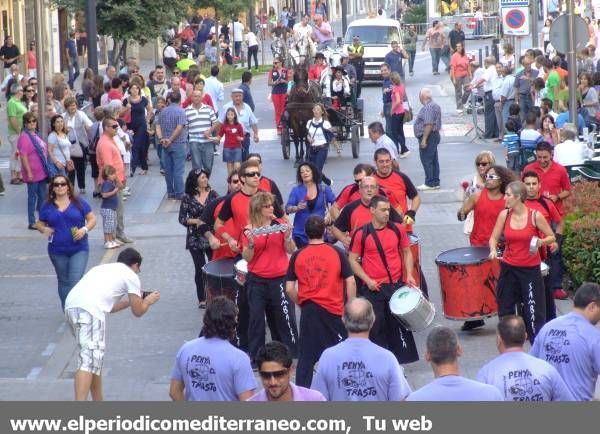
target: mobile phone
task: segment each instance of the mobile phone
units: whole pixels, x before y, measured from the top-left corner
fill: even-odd
[[[142,299],[144,299],[153,292],[151,291],[142,291]]]

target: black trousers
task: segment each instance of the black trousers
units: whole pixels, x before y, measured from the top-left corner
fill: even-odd
[[[347,337],[347,333],[340,317],[331,313],[316,303],[311,301],[307,301],[301,306],[300,329],[298,359],[296,374],[296,384],[305,387],[310,387],[312,382],[314,366],[321,356],[324,350],[339,343]]]
[[[373,306],[376,319],[369,336],[370,340],[376,344],[391,351],[395,356],[400,364],[410,363],[419,360],[418,353],[412,332],[408,331],[396,318],[391,312],[389,306],[389,301],[394,291],[402,284],[382,284],[377,292],[369,290],[364,283],[360,285],[359,294],[369,300]]]
[[[189,251],[192,257],[194,263],[195,271],[195,282],[198,301],[201,302],[206,301],[206,295],[204,285],[204,281],[203,277],[202,268],[207,262],[206,254],[207,252],[205,250],[191,249]]]
[[[259,47],[257,44],[256,46],[252,46],[248,47],[248,54],[247,52],[248,57],[247,62],[248,60],[248,70],[252,69],[251,68],[251,59],[254,58],[255,68],[258,69],[258,51]]]
[[[494,101],[491,90],[485,93],[484,100],[484,119],[485,131],[484,138],[487,139],[494,138],[498,137],[499,132],[495,112]]]
[[[85,180],[86,160],[85,156],[83,157],[71,157],[72,161],[73,161],[75,170],[68,173],[68,177],[72,184],[75,185],[75,178],[77,178],[77,185],[80,190],[85,188]]]
[[[409,151],[406,145],[406,141],[404,132],[403,127],[404,113],[399,114],[392,114],[391,119],[392,119],[391,126],[393,136],[392,138],[396,145],[397,152],[403,154]]]
[[[287,295],[284,289],[284,276],[267,279],[261,278],[248,272],[246,285],[249,311],[248,342],[248,351],[251,359],[253,360],[259,348],[265,344],[265,314],[273,319],[273,326],[280,341],[288,347],[294,358],[297,354],[298,336],[295,314],[294,305]]]
[[[94,180],[96,180],[99,176],[99,168],[97,162],[96,155],[95,153],[92,153],[88,154],[90,166],[91,168],[91,175]]]
[[[522,312],[530,342],[533,343],[535,337],[546,321],[546,295],[541,271],[539,266],[531,267],[517,267],[501,262],[501,267],[500,274],[497,285],[497,291],[496,295],[497,299],[499,317],[520,312]],[[520,305],[524,305],[521,311]]]

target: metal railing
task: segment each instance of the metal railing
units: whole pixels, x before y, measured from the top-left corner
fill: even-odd
[[[441,19],[448,28],[452,29],[455,23],[459,22],[463,24],[463,30],[467,39],[491,38],[499,34],[500,30],[500,16],[488,16],[484,18],[479,36],[475,34],[476,24],[472,14],[466,14],[441,17]],[[418,36],[424,36],[431,25],[430,23],[403,23],[401,20],[401,24],[405,27],[411,25],[415,25]]]

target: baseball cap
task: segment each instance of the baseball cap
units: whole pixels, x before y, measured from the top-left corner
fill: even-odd
[[[233,94],[234,93],[243,93],[243,90],[239,88],[236,88],[232,89],[231,93]]]

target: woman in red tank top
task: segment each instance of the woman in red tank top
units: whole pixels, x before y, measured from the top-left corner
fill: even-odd
[[[521,181],[515,181],[508,185],[505,195],[505,202],[508,209],[501,212],[498,218],[489,242],[490,254],[490,259],[495,259],[497,255],[497,244],[501,234],[504,235],[506,245],[501,262],[501,270],[496,289],[496,295],[498,306],[498,313],[500,317],[521,311],[525,321],[530,342],[533,343],[534,338],[546,321],[545,292],[540,266],[541,259],[539,252],[539,248],[555,242],[555,237],[548,223],[540,212],[525,207],[526,193],[526,187]],[[544,238],[537,238],[539,231],[545,234]]]

